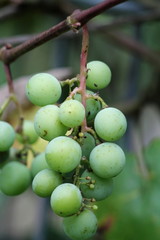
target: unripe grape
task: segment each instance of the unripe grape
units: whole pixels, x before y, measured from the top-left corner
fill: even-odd
[[[100,110],[101,108],[101,104],[97,99],[91,98],[87,98],[86,101],[86,116],[87,122],[90,122],[88,123],[92,122],[96,115]],[[74,100],[75,99],[81,102],[81,94],[77,94],[74,96]],[[92,96],[92,95],[96,94],[94,92],[87,90],[86,92],[87,94]]]
[[[59,99],[61,95],[62,89],[61,91],[61,86],[59,82],[55,77],[50,74],[46,73],[39,73],[37,74],[36,74],[30,78],[26,86],[26,94],[29,100],[34,104],[39,106],[43,106],[56,103]]]
[[[76,100],[74,100],[70,99],[72,100],[67,100],[62,103],[60,107],[60,119],[63,124],[68,127],[73,127],[80,126],[82,123],[85,117],[85,109],[83,105],[78,101]]]
[[[70,216],[78,212],[81,206],[82,202],[82,198],[81,193],[78,187],[73,184],[69,183],[65,183],[60,185],[52,192],[50,203],[51,201],[51,206],[54,212],[58,215],[64,217]]]
[[[43,152],[39,154],[34,158],[33,158],[31,166],[31,172],[33,177],[39,172],[44,169],[48,168],[49,170],[49,165],[47,164],[45,156],[45,152]]]
[[[86,132],[85,131],[84,137],[83,137],[81,142],[82,156],[86,156],[84,157],[89,158],[90,153],[95,146],[95,140],[92,135]]]
[[[85,170],[81,176],[81,178],[84,180],[81,180],[83,184],[80,185],[81,191],[84,197],[87,198],[93,198],[97,200],[98,201],[102,200],[106,198],[111,195],[113,187],[113,180],[111,178],[107,179],[101,178],[94,174],[94,173],[87,170]],[[88,176],[93,180],[95,181],[93,190],[89,187],[87,183],[90,182],[84,178],[86,178]],[[84,184],[85,183],[87,184]]]
[[[78,215],[76,215],[64,218],[63,221],[63,225],[64,231],[68,237],[72,239],[73,240],[85,240],[90,238],[95,235],[97,228],[97,219],[94,213],[91,211],[87,209],[85,209]]]
[[[115,141],[121,138],[124,134],[126,130],[127,126],[127,122],[125,117],[123,113],[119,110],[115,108],[109,107],[98,112],[98,113],[95,118],[94,124],[95,130],[99,137],[106,141]]]
[[[39,136],[37,134],[34,127],[34,123],[32,121],[28,120],[24,120],[23,122],[22,131],[22,136],[21,134],[17,134],[17,140],[22,143],[27,143],[31,144],[35,143],[38,139]]]
[[[94,89],[99,90],[104,88],[110,83],[111,77],[111,73],[110,69],[107,64],[104,63],[100,61],[92,61],[87,64],[88,74],[87,72],[86,86],[91,89]]]
[[[4,121],[0,121],[0,150],[1,152],[9,150],[9,148],[13,145],[15,138],[16,135],[15,134],[14,128],[8,123]]]
[[[59,136],[61,137],[58,137],[49,142],[49,144],[47,145],[45,153],[46,153],[46,160],[50,168],[56,171],[63,173],[71,172],[74,169],[80,164],[81,156],[82,158],[82,153],[80,145],[74,140],[68,137],[64,136]]]
[[[4,165],[4,166],[2,169],[0,176],[0,188],[3,193],[7,195],[12,196],[20,194],[26,190],[29,186],[31,182],[31,176],[30,171],[26,166],[19,162],[13,161]]]
[[[44,169],[37,173],[33,180],[32,184],[32,188],[33,190],[38,196],[43,197],[49,197],[53,191],[58,185],[62,184],[62,176],[58,173],[50,169]]]
[[[96,146],[92,151],[90,155],[89,162],[90,160],[90,165],[94,173],[98,176],[102,178],[110,178],[114,177],[120,173],[123,169],[125,164],[125,155],[123,151],[117,144],[113,143],[103,143],[101,144]]]
[[[68,128],[62,124],[61,120],[60,122],[59,113],[60,109],[55,105],[48,105],[39,109],[36,114],[34,120],[34,126],[37,133],[40,137],[44,139],[49,141],[56,137],[65,135],[65,132],[66,134]]]

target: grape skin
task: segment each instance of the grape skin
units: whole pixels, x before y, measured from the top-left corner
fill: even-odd
[[[13,127],[8,123],[4,121],[0,121],[0,150],[1,152],[9,150],[9,148],[13,145],[16,135]]]
[[[13,161],[4,165],[4,166],[2,169],[0,176],[0,188],[3,193],[10,196],[18,195],[24,192],[29,186],[31,182],[31,175],[30,171],[26,166],[19,162]]]
[[[65,217],[70,216],[78,212],[81,206],[82,202],[82,196],[80,191],[78,187],[73,184],[69,183],[64,183],[56,187],[56,188],[53,192],[50,199],[51,207],[56,214],[60,216]]]
[[[121,138],[124,134],[126,130],[127,126],[127,122],[125,117],[123,113],[119,110],[115,108],[109,107],[98,112],[98,113],[95,118],[94,123],[95,130],[99,137],[106,141],[115,141]]]
[[[30,101],[34,104],[39,106],[43,106],[56,103],[59,99],[61,95],[62,91],[61,86],[59,82],[55,77],[50,74],[46,73],[40,73],[33,75],[29,80],[26,86],[26,95]]]
[[[110,69],[107,64],[104,63],[100,61],[92,61],[87,64],[88,74],[87,72],[86,86],[89,88],[95,90],[93,89],[99,90],[105,88],[110,83],[111,79],[111,73]]]
[[[46,160],[50,168],[56,171],[63,173],[71,172],[74,169],[79,165],[82,155],[82,151],[80,145],[74,140],[68,137],[64,136],[60,136],[50,141],[46,148],[45,154],[46,158]]]
[[[73,240],[84,240],[90,238],[95,235],[97,228],[97,219],[94,213],[91,211],[87,209],[85,209],[78,215],[76,215],[64,218],[63,221],[63,229],[67,236]]]
[[[98,176],[102,178],[111,178],[116,176],[123,170],[125,163],[125,155],[123,151],[117,144],[113,143],[107,143],[107,142],[96,146],[92,151],[89,159],[90,165],[94,173]]]
[[[90,180],[89,181],[85,179],[85,178],[89,176],[93,182],[94,181],[95,181],[94,186],[94,188],[92,189],[87,185],[86,184],[82,184],[80,185],[81,191],[84,197],[89,199],[92,198],[96,199],[96,201],[100,201],[106,198],[111,195],[113,188],[113,182],[112,178],[107,179],[101,178],[95,175],[94,173],[87,170],[85,170],[81,176],[82,179],[84,179],[80,182],[84,183],[88,183]]]
[[[17,134],[17,140],[22,143],[27,143],[31,144],[35,143],[38,139],[39,136],[37,134],[34,128],[34,123],[32,121],[28,120],[24,120],[23,122],[22,131],[22,136],[21,134]]]
[[[68,127],[73,127],[80,126],[82,123],[85,117],[85,109],[83,105],[78,101],[76,100],[74,100],[70,99],[72,100],[67,100],[62,103],[60,107],[60,119],[63,124]]]
[[[62,184],[62,176],[58,173],[52,170],[48,169],[44,169],[37,173],[33,180],[32,184],[32,188],[33,190],[38,196],[43,197],[49,197],[53,191],[58,185]]]
[[[100,110],[101,108],[101,104],[98,100],[91,98],[87,98],[86,101],[86,118],[88,123],[92,122],[96,115]],[[74,96],[74,100],[75,99],[81,102],[81,94],[77,94]],[[95,93],[91,91],[87,90],[86,93],[86,94],[90,95],[94,95]]]
[[[89,158],[90,153],[95,146],[95,140],[92,135],[86,132],[85,131],[84,136],[81,141],[80,143],[81,145],[82,152],[82,156],[86,156],[84,157]]]
[[[37,133],[40,137],[44,139],[49,141],[56,137],[65,135],[66,131],[67,133],[68,128],[61,123],[59,116],[59,108],[55,105],[48,105],[39,109],[36,114],[34,120],[34,126]]]
[[[42,170],[48,168],[49,170],[49,165],[47,164],[45,156],[45,152],[43,152],[37,155],[37,156],[33,158],[31,165],[31,173],[34,178],[36,174]]]

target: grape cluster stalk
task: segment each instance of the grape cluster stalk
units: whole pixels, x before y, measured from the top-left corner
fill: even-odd
[[[55,214],[63,218],[62,224],[65,234],[74,240],[84,240],[90,238],[96,234],[98,223],[94,210],[98,208],[95,201],[100,201],[105,199],[111,195],[113,190],[113,180],[123,169],[125,165],[125,154],[119,145],[114,142],[118,140],[125,134],[127,126],[127,122],[123,113],[119,110],[107,105],[97,92],[101,89],[106,88],[109,84],[111,80],[111,71],[108,65],[102,61],[96,60],[87,63],[88,44],[89,46],[87,29],[84,25],[83,30],[82,49],[80,63],[80,73],[72,79],[61,82],[52,75],[47,73],[38,73],[29,78],[26,87],[26,95],[31,102],[39,108],[34,117],[33,121],[25,119],[21,122],[21,126],[17,132],[9,123],[0,120],[0,189],[3,194],[10,196],[14,196],[23,193],[31,185],[34,193],[39,196],[45,198],[50,198],[50,204],[51,208]],[[35,153],[31,145],[36,142],[39,137],[47,141],[45,152]],[[62,94],[62,87],[68,83],[68,96],[64,101],[59,103],[59,100]],[[33,154],[32,164],[28,166],[27,159],[27,153],[31,150]],[[13,146],[15,141],[21,142],[23,146],[21,150],[16,150]]]

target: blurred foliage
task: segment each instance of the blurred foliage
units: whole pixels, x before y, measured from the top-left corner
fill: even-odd
[[[141,173],[137,159],[138,157],[133,152],[133,147],[130,142],[132,121],[137,119],[141,113],[141,108],[128,116],[128,132],[121,143],[126,150],[126,169],[114,180],[114,193],[107,199],[99,203],[99,209],[96,214],[99,220],[99,232],[95,237],[96,240],[130,240],[134,239],[141,240],[160,240],[160,206],[159,202],[160,196],[159,186],[160,182],[160,139],[155,139],[148,144],[143,150],[144,160],[150,175],[150,179],[144,179]],[[124,47],[115,44],[107,36],[107,32],[103,32],[90,31],[90,40],[88,60],[100,60],[108,63],[112,71],[112,82],[108,88],[99,92],[109,105],[122,103],[124,108],[128,101],[140,97],[146,92],[150,94],[156,95],[154,91],[159,92],[159,88],[154,89],[159,79],[160,73],[155,69],[154,65],[146,61],[137,54],[133,54]],[[73,33],[50,41],[20,57],[11,66],[14,79],[25,75],[29,75],[58,67],[72,67],[73,76],[79,73],[79,65],[81,46],[81,34],[73,34]],[[51,27],[65,18],[67,13],[64,10],[64,0],[62,3],[62,11],[59,15],[55,13],[51,14],[36,7],[28,9],[1,20],[0,25],[0,39],[16,36],[35,34],[45,30]],[[155,52],[160,53],[160,21],[149,21],[139,25],[135,24],[125,24],[118,29],[121,33],[142,44]],[[91,25],[97,23],[108,23],[115,20],[119,17],[123,17],[134,16],[142,11],[143,14],[154,10],[159,7],[159,0],[139,0],[131,1],[131,5],[124,5],[124,9],[118,11],[110,11],[100,15],[90,22]],[[14,226],[13,221],[17,222],[19,212],[13,211],[12,204],[14,208],[18,198],[10,198],[0,195],[0,219],[2,222],[0,230],[0,240],[5,240],[4,230],[1,235],[2,226],[10,221],[9,229],[12,229],[11,234],[6,232],[6,239],[10,240],[18,239],[18,234],[14,239]],[[28,235],[25,230],[24,236],[20,235],[20,239],[48,240],[53,239],[67,239],[63,234],[61,228],[56,225],[58,221],[51,214],[48,209],[49,215],[48,220],[42,224],[45,229],[45,235],[38,239],[37,235],[31,236],[33,229],[28,229]],[[31,196],[30,204],[33,205],[32,213],[28,210],[22,211],[26,217],[33,218],[32,214],[36,214],[40,217],[44,218],[44,213],[38,215],[35,211],[36,205],[35,197],[29,191],[20,197],[23,202],[27,195]],[[66,6],[76,7],[80,5],[84,8],[88,6],[89,1],[80,1],[65,1]],[[2,62],[0,62],[0,85],[4,84],[6,80]],[[30,108],[24,112],[27,119],[32,119],[36,110],[35,108]],[[36,151],[44,149],[46,142],[40,141],[34,145]],[[3,9],[3,7],[10,3],[16,3],[15,1],[4,0],[0,2],[0,16]],[[10,121],[15,125],[16,117],[11,114]],[[45,1],[28,1],[17,1],[17,2],[36,3]],[[61,1],[46,1],[48,3],[52,3],[56,4]],[[158,106],[157,99],[150,99]],[[40,205],[38,211],[43,211],[43,205]],[[20,221],[26,221],[24,217]],[[14,213],[14,217],[10,216]]]
[[[110,228],[105,231],[104,232],[105,239],[113,240],[118,238],[120,240],[135,239],[139,240],[145,238],[143,239],[149,240],[151,239],[158,240],[160,236],[159,221],[160,223],[160,210],[159,199],[160,195],[159,188],[159,183],[160,179],[159,174],[160,160],[159,162],[160,144],[160,139],[153,142],[146,147],[145,152],[145,160],[150,161],[149,169],[151,173],[151,179],[145,180],[141,177],[136,160],[136,157],[132,154],[127,154],[127,163],[124,171],[115,179],[114,186],[114,191],[112,196],[99,204],[99,211],[97,211],[98,216],[101,220],[103,225],[105,223],[106,217],[112,220]]]

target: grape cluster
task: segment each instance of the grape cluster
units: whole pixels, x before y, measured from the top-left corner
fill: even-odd
[[[87,90],[80,88],[79,76],[76,77],[77,81],[67,80],[61,83],[52,75],[45,73],[36,74],[30,78],[26,86],[26,94],[29,100],[34,104],[40,107],[36,113],[34,119],[34,123],[28,120],[24,120],[20,133],[16,133],[10,124],[0,120],[0,154],[3,154],[5,159],[9,159],[7,153],[12,147],[15,138],[26,146],[32,144],[40,137],[48,142],[45,151],[36,155],[33,160],[30,168],[23,163],[14,159],[5,163],[0,172],[0,188],[3,193],[7,195],[16,195],[21,193],[27,189],[30,183],[35,194],[41,197],[49,197],[51,207],[55,214],[63,218],[63,227],[65,232],[71,239],[80,240],[91,238],[96,233],[97,227],[97,219],[93,211],[97,209],[96,201],[100,201],[111,195],[113,188],[113,178],[119,174],[123,169],[125,164],[125,155],[121,147],[114,142],[121,138],[125,133],[127,125],[126,119],[122,112],[115,108],[107,106],[99,95],[92,91],[97,91],[106,87],[110,83],[111,77],[111,72],[108,66],[104,63],[100,61],[92,61],[87,64],[87,71],[86,82]],[[69,94],[66,100],[59,104],[58,102],[62,93],[62,87],[65,83],[69,85]],[[82,95],[85,96],[86,104],[82,103]],[[23,155],[23,151],[21,151],[21,158]]]

